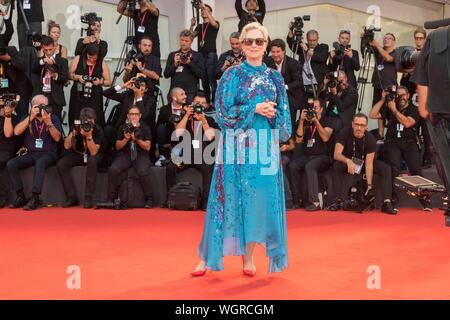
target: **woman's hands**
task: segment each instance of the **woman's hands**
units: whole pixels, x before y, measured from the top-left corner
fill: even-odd
[[[270,119],[274,118],[276,114],[276,110],[275,108],[277,104],[273,102],[269,102],[267,101],[265,102],[256,104],[255,113],[259,114],[269,119]]]

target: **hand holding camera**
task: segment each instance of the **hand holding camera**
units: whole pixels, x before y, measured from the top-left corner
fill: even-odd
[[[348,172],[350,175],[354,175],[356,170],[356,169],[355,165],[351,159],[347,159],[347,168]]]

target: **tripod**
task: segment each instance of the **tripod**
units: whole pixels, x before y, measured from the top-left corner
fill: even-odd
[[[369,45],[364,48],[362,52],[363,58],[363,62],[360,71],[358,75],[358,83],[361,85],[357,87],[359,97],[358,104],[357,108],[358,112],[361,112],[363,105],[365,96],[366,86],[369,82],[368,83],[368,78],[370,70],[370,66],[373,56],[375,63],[375,71],[378,75],[378,79],[381,89],[383,89],[380,73],[377,62],[374,56],[374,50],[372,46]]]
[[[315,85],[313,82],[314,79],[318,79],[315,76],[310,64],[307,61],[307,57],[305,52],[302,47],[301,49],[304,61],[304,65],[306,65],[306,68],[302,67],[302,71],[305,75],[310,81],[312,88],[314,99],[317,99],[318,95]],[[296,53],[297,53],[299,48],[302,41],[302,36],[303,32],[295,32],[295,36],[294,41],[292,58],[295,58]]]

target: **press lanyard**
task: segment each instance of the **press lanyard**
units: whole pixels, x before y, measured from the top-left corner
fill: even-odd
[[[195,122],[192,118],[191,123],[192,131],[194,135],[194,139],[195,138],[200,129],[202,125],[202,123],[200,122],[197,128],[197,130],[194,130],[194,122]]]
[[[314,125],[314,130],[313,128],[312,130],[310,126],[311,133],[311,139],[313,139],[316,131],[317,129],[316,125],[315,127]]]
[[[206,27],[203,26],[206,24],[202,24],[201,26],[202,40],[203,44],[204,42],[205,38],[208,26],[209,26],[209,21],[206,25]]]
[[[95,62],[92,66],[88,65],[87,64],[88,69],[89,77],[92,77],[96,64]]]
[[[39,129],[38,122],[36,119],[35,122],[36,129],[39,134],[39,139],[41,139],[41,136],[45,126],[45,123],[42,123],[42,125]]]
[[[353,157],[357,158],[356,157],[356,141],[354,136],[353,138]],[[361,160],[363,160],[364,156],[365,148],[365,135],[363,138],[362,152],[361,156]]]
[[[144,23],[146,16],[148,12],[147,9],[141,18],[141,13],[139,13],[140,25],[142,27]]]

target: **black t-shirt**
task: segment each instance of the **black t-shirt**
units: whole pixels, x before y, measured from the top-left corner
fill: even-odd
[[[135,27],[135,31],[136,43],[139,43],[140,39],[145,36],[149,37],[152,41],[153,45],[152,55],[155,56],[160,57],[160,41],[158,31],[158,25],[159,15],[155,16],[148,10],[141,14],[139,9],[135,9],[133,16]]]
[[[0,117],[0,151],[6,151],[12,154],[16,153],[17,142],[15,134],[14,136],[10,138],[6,138],[4,132],[4,127],[5,117]],[[18,119],[16,115],[12,115],[11,120],[12,118],[12,124],[14,128],[18,123]]]
[[[431,41],[429,37],[427,37],[427,39],[423,48],[418,58],[417,62],[410,80],[416,84],[424,86],[428,86],[429,84],[428,73],[428,61],[430,53],[431,47]]]
[[[305,128],[303,140],[303,154],[308,155],[317,155],[328,154],[328,150],[327,143],[323,142],[318,131],[313,124]],[[334,130],[335,125],[335,121],[328,117],[324,117],[319,120],[320,124],[325,128],[327,127]]]
[[[49,129],[45,123],[36,119],[34,119],[29,125],[25,132],[25,140],[24,144],[28,151],[29,152],[44,152],[57,153],[57,143],[52,137]],[[51,121],[55,128],[62,134],[63,130],[59,118],[55,115],[51,113]],[[26,115],[22,120],[23,120],[30,116]],[[39,143],[38,140],[42,140],[42,143]]]
[[[140,125],[140,130],[142,130],[142,136],[143,136],[142,140],[146,141],[150,141],[152,140],[152,136],[150,128],[144,123],[141,120]],[[117,141],[125,139],[124,132],[126,125],[122,125],[119,129],[119,131],[117,137]],[[147,151],[143,149],[136,143],[138,154],[143,155],[149,155],[148,151]],[[126,153],[130,152],[130,146],[132,141],[130,140],[126,146],[122,149],[121,148],[120,153]]]
[[[44,17],[42,0],[18,0],[16,1],[20,1],[22,5],[27,19],[29,23],[34,22],[40,22],[44,21]],[[23,19],[22,14],[18,5],[17,6],[17,10],[18,8],[17,14],[18,18],[18,24],[23,24],[25,23]]]
[[[101,152],[103,149],[105,143],[104,142],[104,134],[102,128],[98,125],[96,124],[93,131],[92,137],[95,144],[100,146],[99,152]],[[78,153],[82,153],[82,154],[86,151],[85,142],[83,137],[81,134],[77,134],[75,138],[75,142],[74,146],[75,150],[72,150]],[[90,152],[87,149],[88,153]]]
[[[366,132],[364,137],[362,139],[358,139],[354,136],[352,127],[347,127],[340,130],[335,142],[344,146],[343,153],[344,156],[350,159],[353,157],[364,160],[368,154],[376,152],[376,141],[373,135],[367,132]]]
[[[395,62],[389,62],[385,61],[382,55],[375,49],[375,56],[377,63],[377,67],[379,72],[374,68],[372,79],[373,87],[380,89],[384,89],[388,87],[393,85],[397,85],[397,72]],[[396,50],[394,50],[389,54],[395,59]],[[380,87],[380,83],[378,73],[379,73],[381,77],[381,81],[382,87]]]
[[[207,54],[213,52],[213,53],[217,53],[216,42],[217,37],[220,26],[217,29],[208,24],[203,23],[196,27],[195,32],[197,33],[198,45],[198,52],[202,53],[203,54]],[[203,46],[201,45],[202,41],[204,41],[204,45]],[[203,39],[203,34],[205,31],[205,35]]]
[[[415,129],[420,118],[417,107],[416,107],[410,103],[406,108],[400,111],[404,116],[413,118],[417,124],[409,128],[405,128],[397,119],[390,111],[388,115],[388,120],[386,136],[386,140],[416,140],[417,135],[417,131]]]

